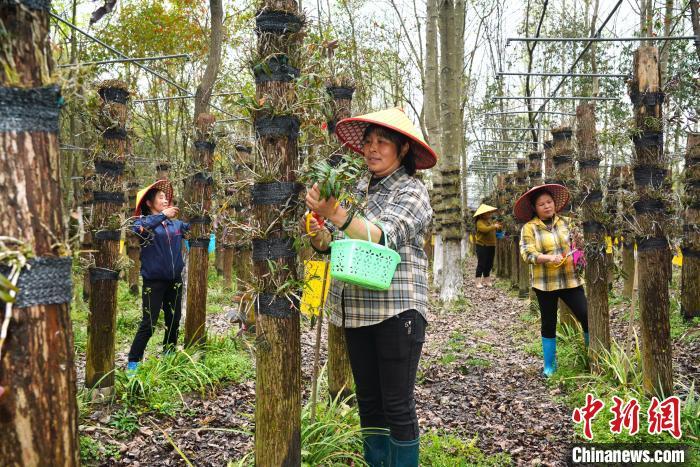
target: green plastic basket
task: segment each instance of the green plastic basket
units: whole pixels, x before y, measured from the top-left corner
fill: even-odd
[[[369,223],[365,218],[368,236],[368,240],[350,239],[337,240],[330,243],[331,248],[330,275],[337,280],[372,290],[389,290],[397,265],[401,262],[400,254],[384,245],[371,242]]]

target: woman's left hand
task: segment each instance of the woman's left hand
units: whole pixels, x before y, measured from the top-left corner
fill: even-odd
[[[323,200],[320,199],[320,191],[317,184],[314,184],[312,188],[308,190],[305,198],[305,202],[308,209],[316,213],[320,216],[328,219],[332,218],[338,208],[337,200],[333,197]]]

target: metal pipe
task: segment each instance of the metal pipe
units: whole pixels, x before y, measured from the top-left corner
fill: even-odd
[[[481,114],[487,116],[503,115],[518,114],[527,114],[531,113],[538,114],[551,114],[556,115],[575,116],[575,113],[558,112],[552,111],[530,111],[525,110],[521,111],[516,111],[496,112],[492,112]]]
[[[512,99],[535,100],[539,99],[558,100],[582,100],[605,101],[616,101],[620,99],[616,97],[588,96],[558,96],[554,97],[544,96],[494,96],[490,99],[497,100],[508,100]]]
[[[498,143],[519,144],[532,144],[536,145],[540,144],[539,142],[519,141],[496,140],[495,140],[477,140],[474,142],[483,143]]]
[[[483,129],[498,130],[513,130],[534,131],[540,131],[546,129],[544,128],[534,128],[514,127],[482,127]]]
[[[192,99],[196,97],[193,95],[189,96],[185,96],[179,95],[181,96],[177,96],[154,98],[150,98],[133,100],[132,102],[135,103],[151,102],[160,101],[176,100],[183,99]],[[227,92],[225,93],[217,93],[210,95],[213,97],[218,96],[239,95],[243,94],[239,92]]]
[[[604,28],[622,3],[624,0],[619,0],[605,19],[600,25],[595,33],[591,38],[592,39],[598,38],[601,34]],[[594,42],[590,40],[579,54],[569,69],[569,73],[572,73],[579,62]],[[551,97],[555,96],[561,87],[565,80],[563,77],[558,83],[554,90],[551,93]],[[549,99],[547,99],[539,106],[538,113],[542,113]]]
[[[72,29],[84,35],[124,59],[129,59],[130,57],[111,46],[91,35],[77,26],[50,11],[47,13],[53,18],[63,23]],[[184,88],[168,78],[146,66],[134,61],[136,66],[170,84],[180,91],[187,94],[188,96],[192,94]],[[234,116],[232,114],[210,103],[210,107],[211,107],[227,115]]]
[[[506,39],[507,45],[511,42],[584,42],[588,41],[599,42],[619,42],[642,41],[664,41],[687,40],[694,40],[696,36],[673,36],[665,37],[660,37],[595,37],[591,38],[587,37],[568,38],[566,37],[548,37],[544,38],[540,37],[512,37]]]
[[[560,77],[589,78],[626,78],[630,75],[624,74],[585,73],[572,73],[538,72],[506,72],[500,71],[495,74],[498,76],[528,76],[551,77]]]
[[[130,58],[115,59],[96,61],[82,62],[78,63],[64,64],[58,65],[58,68],[65,68],[77,66],[97,65],[117,63],[125,63],[141,61],[153,61],[169,59],[180,58],[186,58],[189,62],[190,58],[190,54],[175,54],[173,55],[167,55],[152,57]]]

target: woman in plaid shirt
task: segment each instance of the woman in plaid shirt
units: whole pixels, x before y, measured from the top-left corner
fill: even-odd
[[[585,342],[588,346],[587,303],[582,281],[577,274],[572,256],[573,252],[570,243],[569,219],[556,215],[569,201],[569,192],[564,186],[556,184],[547,184],[533,188],[519,198],[514,207],[515,217],[521,222],[526,222],[521,231],[520,251],[523,260],[531,265],[531,283],[538,300],[541,316],[541,330],[544,364],[543,374],[549,378],[556,370],[556,332],[558,299],[562,299],[571,309],[583,329]]]
[[[345,329],[348,352],[355,382],[361,423],[364,430],[364,456],[370,466],[418,466],[419,428],[415,410],[414,389],[417,368],[425,338],[426,319],[428,304],[428,260],[423,248],[425,234],[433,215],[427,188],[414,176],[417,169],[426,169],[435,165],[437,158],[401,109],[390,109],[359,117],[344,119],[337,124],[336,133],[347,146],[363,155],[372,177],[358,184],[355,195],[362,206],[362,217],[337,205],[335,199],[320,200],[319,188],[315,185],[307,192],[306,201],[308,208],[331,222],[335,228],[321,227],[315,220],[311,220],[311,244],[318,252],[329,254],[331,240],[341,238],[368,239],[365,219],[369,221],[371,241],[384,244],[398,252],[402,257],[387,291],[370,290],[335,280],[331,284],[329,303],[332,323]]]

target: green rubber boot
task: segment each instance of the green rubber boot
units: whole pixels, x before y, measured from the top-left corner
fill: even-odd
[[[389,467],[390,446],[389,433],[383,434],[372,434],[363,436],[364,457],[367,464],[371,467]]]
[[[389,466],[392,467],[418,467],[419,455],[419,438],[409,441],[400,441],[390,438],[391,454]]]

